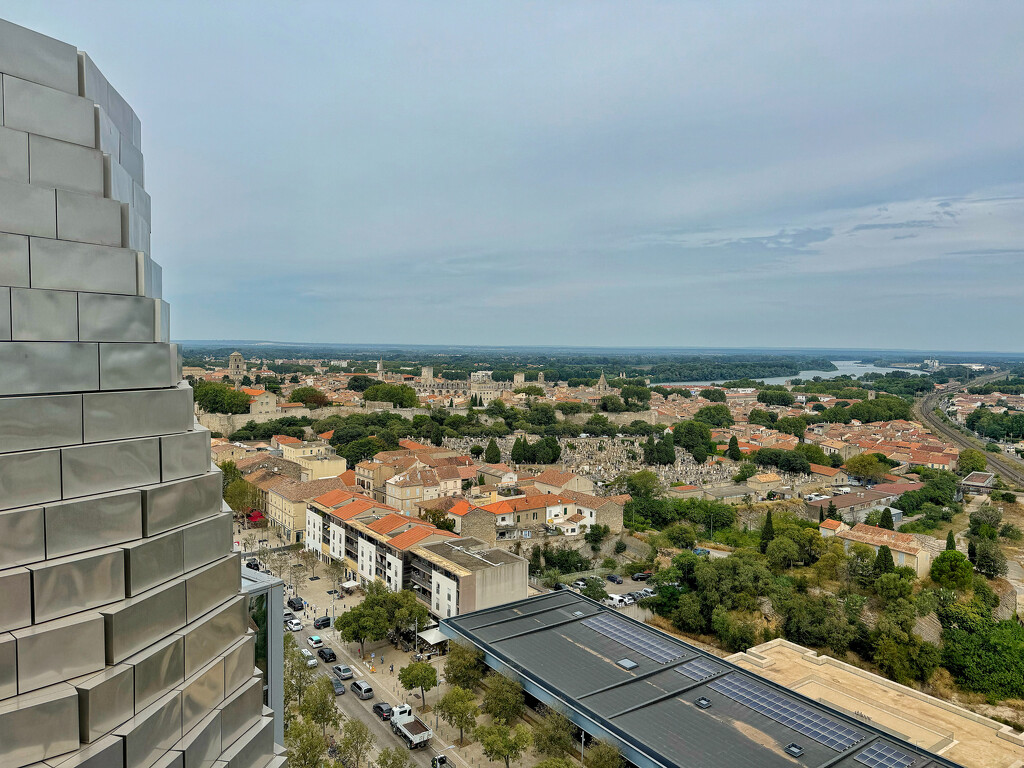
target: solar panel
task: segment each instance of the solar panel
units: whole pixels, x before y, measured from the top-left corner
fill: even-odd
[[[616,617],[604,614],[600,614],[581,621],[581,624],[625,646],[658,663],[666,663],[671,662],[685,655],[684,651],[647,633],[638,630],[626,622]]]
[[[709,659],[699,658],[687,662],[676,668],[675,671],[695,681],[702,681],[726,671],[726,667]]]
[[[706,686],[782,724],[795,730],[824,745],[841,752],[863,740],[864,735],[858,731],[817,712],[738,674],[731,674],[712,681]]]
[[[908,768],[914,764],[916,758],[884,743],[876,742],[857,754],[853,759],[871,768]]]

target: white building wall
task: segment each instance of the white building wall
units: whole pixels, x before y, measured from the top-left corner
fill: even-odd
[[[360,538],[357,542],[357,553],[358,557],[357,570],[360,576],[367,580],[372,581],[375,577],[375,566],[376,546],[371,542]]]
[[[385,582],[392,591],[401,591],[403,582],[403,562],[401,558],[395,556],[390,552],[386,552],[386,559]]]
[[[434,614],[441,617],[454,616],[458,614],[458,583],[453,579],[447,577],[435,570],[432,576],[432,594],[431,607]]]

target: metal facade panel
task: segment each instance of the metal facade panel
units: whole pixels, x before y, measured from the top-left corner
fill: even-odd
[[[102,670],[104,666],[104,625],[102,616],[96,612],[87,612],[13,631],[17,644],[17,660],[19,693],[24,693],[56,683]]]
[[[84,98],[5,74],[2,76],[4,124],[8,127],[89,147],[95,147],[94,105]]]
[[[11,313],[11,288],[7,287],[0,287],[0,341],[10,341],[12,336]]]
[[[230,746],[248,730],[262,716],[263,698],[263,687],[261,678],[251,678],[248,682],[227,698],[219,708],[221,712],[221,722],[222,742],[225,747]]]
[[[42,507],[25,507],[0,513],[0,565],[5,567],[25,564],[45,559],[44,517]],[[3,624],[2,611],[0,611],[0,624]]]
[[[220,509],[221,495],[221,473],[217,471],[204,475],[141,489],[143,494],[143,517],[144,535],[149,536],[172,529],[214,514]]]
[[[212,768],[214,762],[222,752],[222,747],[219,710],[213,710],[190,731],[188,731],[180,742],[174,746],[174,750],[180,750],[184,758],[184,768]]]
[[[61,449],[63,474],[63,498],[91,495],[149,484],[157,481],[159,477],[159,438],[145,438],[144,439],[92,444]]]
[[[104,195],[103,154],[98,150],[32,134],[29,140],[30,166],[30,183],[76,191],[98,196]]]
[[[40,504],[61,498],[59,484],[61,462],[58,450],[48,450],[9,454],[0,454],[0,510]]]
[[[79,296],[79,333],[82,341],[153,342],[157,340],[156,318],[158,310],[155,300],[142,297],[84,293]]]
[[[109,735],[101,738],[96,741],[69,755],[63,755],[45,763],[50,768],[123,768],[123,741],[117,736]]]
[[[24,566],[0,571],[0,631],[6,631],[26,627],[32,624],[31,574]]]
[[[0,398],[0,453],[42,449],[82,443],[82,399],[80,395],[50,395],[35,397]],[[0,549],[4,546],[0,540]]]
[[[119,132],[107,113],[104,109],[96,109],[98,132],[98,144],[99,148],[103,153],[108,154],[116,164],[119,159],[119,152],[120,136]]]
[[[171,345],[156,343],[152,344],[138,343],[100,343],[100,388],[104,390],[121,389],[140,389],[169,387],[177,384],[177,379],[172,379],[173,363]]]
[[[164,343],[170,343],[170,307],[168,303],[161,300],[157,300],[156,310],[157,320],[157,341]]]
[[[274,756],[273,727],[273,719],[268,717],[258,721],[229,748],[221,755],[227,762],[228,768],[263,768]]]
[[[0,178],[0,231],[16,234],[56,238],[56,197],[54,188],[26,184]]]
[[[114,157],[106,157],[105,162],[108,197],[123,203],[131,203],[134,183],[131,177]],[[119,133],[115,140],[120,141]],[[122,244],[124,244],[123,233],[122,231]]]
[[[125,768],[149,768],[181,738],[181,697],[179,691],[172,691],[140,712],[134,717],[114,731],[115,735],[121,736],[124,740],[125,760]]]
[[[166,482],[203,474],[209,469],[211,461],[210,452],[210,431],[195,424],[197,428],[193,431],[161,437],[161,481]],[[191,397],[189,393],[189,406],[191,410]]]
[[[16,640],[10,633],[0,633],[0,701],[17,695]]]
[[[185,623],[185,586],[181,580],[162,585],[146,593],[126,600],[112,607],[100,609],[106,630],[106,656],[108,663],[118,663],[183,627]]]
[[[28,133],[0,127],[0,177],[22,183],[29,183],[28,142]]]
[[[135,711],[134,696],[134,671],[131,666],[117,665],[105,669],[99,673],[70,681],[78,691],[80,740],[84,743],[93,742],[133,717]]]
[[[213,561],[232,549],[232,515],[228,513],[219,513],[183,528],[184,537],[184,565],[186,572]]]
[[[4,233],[0,233],[0,285],[18,287],[28,287],[30,283],[28,236]]]
[[[107,199],[81,193],[58,189],[56,193],[57,211],[57,232],[60,239],[118,247],[122,245],[121,219],[121,203],[115,200]]]
[[[53,558],[141,538],[142,533],[141,494],[135,490],[127,490],[45,505],[44,510],[45,541],[47,557]]]
[[[229,648],[224,654],[225,689],[226,695],[235,691],[247,680],[251,678],[255,667],[255,633],[251,632]]]
[[[186,621],[193,621],[241,590],[241,562],[239,553],[232,553],[222,559],[185,576],[186,584]]]
[[[189,676],[225,650],[239,637],[245,633],[247,617],[245,597],[238,596],[196,621],[186,626],[182,633],[185,637],[185,675]]]
[[[224,700],[224,662],[222,658],[218,658],[191,676],[181,687],[182,701],[183,732],[186,733],[198,724]]]
[[[127,594],[131,597],[183,574],[183,533],[178,530],[161,535],[133,542],[123,548],[127,570]]]
[[[31,279],[33,288],[74,290],[82,292],[96,292],[134,295],[137,291],[137,254],[131,250],[91,244],[41,238],[31,238]]]
[[[191,394],[179,388],[174,389],[96,393],[84,394],[84,408],[83,421],[85,442],[94,442],[180,433],[190,429],[194,422]]]
[[[43,394],[97,389],[99,382],[98,352],[96,344],[71,343],[57,344],[37,342],[0,342],[0,395]]]
[[[19,696],[0,703],[0,743],[3,747],[4,766],[24,766],[77,749],[79,745],[77,708],[78,704],[77,693],[72,686],[63,683],[48,690],[24,696]]]
[[[78,94],[78,55],[75,47],[5,20],[0,20],[0,72],[9,73],[18,77],[72,94]]]
[[[134,668],[134,688],[135,708],[140,711],[180,684],[184,681],[184,638],[180,635],[172,635],[127,658],[123,663]]]
[[[183,753],[175,751],[168,751],[152,765],[152,768],[183,768]]]
[[[120,140],[120,163],[138,185],[144,186],[144,161],[142,153],[131,141],[131,134],[122,130]]]
[[[36,622],[46,621],[120,600],[125,597],[125,559],[123,549],[112,548],[63,557],[26,567],[32,572],[32,587],[34,618]]]
[[[12,340],[17,341],[78,341],[78,309],[77,294],[73,292],[16,288],[11,291],[11,322]]]

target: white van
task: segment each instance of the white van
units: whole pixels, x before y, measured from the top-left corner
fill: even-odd
[[[627,604],[623,595],[613,594],[607,597],[604,603],[610,607],[616,608],[624,606]]]
[[[301,648],[300,652],[305,660],[307,667],[317,667],[318,665],[317,661],[315,657],[312,652],[305,648]]]

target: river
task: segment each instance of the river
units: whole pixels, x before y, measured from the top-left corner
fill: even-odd
[[[884,374],[892,372],[897,369],[883,368],[853,360],[836,360],[831,362],[837,367],[837,371],[803,370],[792,376],[784,376],[761,379],[767,384],[784,384],[795,377],[807,380],[817,376],[827,379],[843,375],[858,377],[866,373],[875,372]],[[675,386],[721,384],[723,380],[710,381],[660,383],[659,386],[671,387]]]

